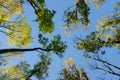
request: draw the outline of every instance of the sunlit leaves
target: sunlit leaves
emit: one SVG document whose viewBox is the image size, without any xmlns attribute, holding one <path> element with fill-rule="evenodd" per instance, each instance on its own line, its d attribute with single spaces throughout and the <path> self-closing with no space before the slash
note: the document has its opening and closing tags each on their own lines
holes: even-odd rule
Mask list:
<svg viewBox="0 0 120 80">
<path fill-rule="evenodd" d="M 29 25 L 27 24 L 26 20 L 24 20 L 20 22 L 13 22 L 10 26 L 9 28 L 11 29 L 7 29 L 7 34 L 8 32 L 9 36 L 7 36 L 8 44 L 14 46 L 22 47 L 23 46 L 29 46 L 30 45 L 32 40 L 31 39 L 31 29 Z"/>
<path fill-rule="evenodd" d="M 74 62 L 73 58 L 69 58 L 69 60 L 64 60 L 65 66 L 66 64 L 66 69 L 67 69 L 71 66 L 73 66 Z"/>
<path fill-rule="evenodd" d="M 95 8 L 97 8 L 97 9 L 101 7 L 105 2 L 107 0 L 83 0 L 88 3 L 93 3 Z"/>
<path fill-rule="evenodd" d="M 1 70 L 0 69 L 1 76 L 0 74 L 1 79 L 6 80 L 25 80 L 26 76 L 27 76 L 28 70 L 29 65 L 27 64 L 25 63 L 27 62 L 21 62 L 21 63 L 15 66 L 11 67 L 6 67 L 5 69 Z M 4 76 L 5 76 L 5 77 L 4 78 Z"/>
<path fill-rule="evenodd" d="M 8 42 L 10 45 L 15 46 L 20 46 L 18 47 L 22 46 L 26 46 L 30 45 L 31 42 L 30 35 L 31 30 L 27 23 L 28 22 L 24 20 L 20 22 L 18 21 L 13 21 L 12 23 L 11 19 L 15 16 L 17 15 L 17 16 L 22 14 L 23 12 L 23 6 L 20 0 L 7 0 L 5 1 L 1 0 L 0 3 L 0 23 L 3 27 L 7 28 L 7 32 L 2 31 L 7 35 Z"/>
<path fill-rule="evenodd" d="M 120 28 L 119 27 L 120 21 L 119 23 L 120 19 L 119 14 L 116 15 L 114 15 L 111 17 L 104 16 L 103 19 L 98 21 L 99 25 L 96 26 L 96 28 L 99 32 L 100 30 L 100 35 L 104 37 L 102 38 L 105 38 L 107 42 L 109 39 L 113 39 L 112 36 L 114 34 L 116 34 L 116 30 Z"/>
<path fill-rule="evenodd" d="M 97 30 L 98 30 L 96 34 L 96 32 L 93 32 L 89 35 L 85 37 L 87 38 L 83 39 L 81 37 L 77 43 L 77 48 L 81 50 L 85 50 L 87 52 L 98 53 L 98 52 L 100 49 L 101 48 L 104 46 L 106 47 L 117 46 L 119 49 L 120 39 L 120 34 L 119 36 L 120 32 L 119 34 L 120 30 L 120 18 L 118 14 L 114 15 L 112 17 L 108 17 L 104 16 L 103 19 L 98 21 L 99 25 L 96 26 Z"/>
<path fill-rule="evenodd" d="M 20 0 L 7 0 L 5 1 L 1 0 L 0 3 L 0 22 L 6 22 L 10 20 L 10 18 L 11 18 L 15 15 L 17 14 L 18 15 L 22 13 L 23 12 L 23 8 L 21 3 Z"/>
<path fill-rule="evenodd" d="M 87 76 L 86 72 L 85 72 L 78 66 L 74 65 L 73 60 L 71 57 L 69 60 L 65 60 L 65 62 L 67 65 L 66 64 L 67 67 L 63 69 L 60 73 L 60 76 L 58 80 L 89 80 Z"/>
<path fill-rule="evenodd" d="M 13 18 L 11 17 L 15 17 L 14 16 L 22 14 L 23 10 L 23 8 L 22 4 L 20 0 L 7 0 L 5 1 L 1 0 L 0 3 L 0 24 L 4 27 L 6 27 L 8 29 L 6 33 L 5 34 L 7 35 L 8 43 L 13 46 L 20 46 L 18 47 L 23 46 L 28 46 L 31 42 L 30 37 L 31 39 L 30 34 L 31 31 L 29 25 L 28 27 L 27 21 L 24 20 L 23 22 L 15 21 L 12 23 L 11 19 Z M 9 28 L 8 26 L 9 24 Z M 7 27 L 6 26 L 7 24 Z"/>
<path fill-rule="evenodd" d="M 65 35 L 69 36 L 71 33 L 75 32 L 79 32 L 80 30 L 79 26 L 73 25 L 70 26 L 66 25 L 62 27 L 63 30 Z"/>
<path fill-rule="evenodd" d="M 11 15 L 7 13 L 5 13 L 1 11 L 0 12 L 0 22 L 3 23 L 1 22 L 5 22 L 9 20 L 10 20 Z"/>
<path fill-rule="evenodd" d="M 101 7 L 101 5 L 106 1 L 104 0 L 94 0 L 94 6 L 97 8 Z"/>
</svg>

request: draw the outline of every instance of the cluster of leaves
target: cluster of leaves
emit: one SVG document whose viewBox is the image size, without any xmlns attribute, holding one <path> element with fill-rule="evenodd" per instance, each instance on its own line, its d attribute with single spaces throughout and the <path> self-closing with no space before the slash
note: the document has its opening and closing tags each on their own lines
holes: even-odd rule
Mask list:
<svg viewBox="0 0 120 80">
<path fill-rule="evenodd" d="M 110 17 L 106 16 L 103 17 L 102 20 L 100 20 L 98 21 L 98 25 L 96 27 L 97 31 L 95 32 L 91 32 L 89 36 L 88 34 L 84 39 L 82 38 L 78 38 L 76 44 L 76 48 L 80 50 L 84 50 L 86 52 L 99 53 L 97 52 L 101 51 L 101 54 L 105 54 L 105 48 L 104 49 L 104 51 L 100 49 L 103 47 L 118 47 L 116 48 L 120 49 L 120 11 L 119 13 L 120 9 L 120 3 L 118 2 L 116 2 L 115 7 L 114 6 L 115 12 Z M 95 54 L 86 54 L 85 52 L 84 56 L 87 58 L 92 59 L 99 62 L 97 66 L 97 64 L 95 65 L 90 66 L 95 70 L 95 69 L 98 70 L 102 71 L 109 74 L 114 75 L 119 77 L 120 75 L 118 72 L 120 71 L 120 67 L 116 65 L 109 63 L 109 61 L 107 61 L 102 58 L 96 57 L 95 58 L 89 55 L 93 55 L 95 56 Z M 106 0 L 95 0 L 94 3 L 95 7 L 97 7 L 97 8 L 101 6 L 105 1 Z"/>
<path fill-rule="evenodd" d="M 37 21 L 41 32 L 45 33 L 43 34 L 49 33 L 49 34 L 53 32 L 54 30 L 54 22 L 52 20 L 53 16 L 54 18 L 55 12 L 53 9 L 52 11 L 48 9 L 45 5 L 45 1 L 44 0 L 38 1 L 40 0 L 28 0 L 31 4 L 35 11 L 35 13 L 37 16 L 36 23 Z"/>
<path fill-rule="evenodd" d="M 23 79 L 30 80 L 33 75 L 35 75 L 37 79 L 44 79 L 48 77 L 49 69 L 52 59 L 51 59 L 49 51 L 51 51 L 56 54 L 60 57 L 62 57 L 67 47 L 68 46 L 64 43 L 66 42 L 61 41 L 61 37 L 60 35 L 54 36 L 53 40 L 49 40 L 49 39 L 42 36 L 42 34 L 39 34 L 39 41 L 42 46 L 43 47 L 39 49 L 43 49 L 48 50 L 48 53 L 44 54 L 44 53 L 40 55 L 41 61 L 34 65 L 34 69 L 32 70 L 28 70 L 29 65 L 27 63 L 23 62 L 17 65 L 10 67 L 5 68 L 7 69 L 0 70 L 0 78 L 4 80 L 11 80 L 9 79 L 16 80 L 21 80 Z M 32 40 L 31 39 L 31 29 L 26 20 L 24 19 L 23 19 L 19 21 L 14 21 L 10 23 L 10 19 L 15 15 L 21 15 L 23 11 L 23 7 L 21 1 L 23 0 L 9 0 L 3 1 L 4 0 L 0 1 L 0 25 L 5 23 L 5 25 L 9 23 L 9 26 L 4 26 L 4 28 L 7 28 L 7 32 L 1 31 L 7 35 L 8 43 L 13 46 L 21 47 L 25 46 L 29 46 Z M 97 32 L 93 32 L 84 39 L 80 38 L 79 39 L 76 43 L 76 45 L 77 49 L 81 50 L 85 50 L 87 52 L 98 53 L 98 52 L 103 46 L 108 47 L 115 46 L 120 49 L 120 12 L 116 13 L 118 14 L 115 14 L 111 17 L 107 17 L 105 16 L 102 21 L 101 19 L 98 26 L 96 27 L 98 31 Z M 45 2 L 45 0 L 27 0 L 31 5 L 34 9 L 37 16 L 36 23 L 37 21 L 41 32 L 45 34 L 48 33 L 52 33 L 54 30 L 54 23 L 52 20 L 55 14 L 55 10 L 50 10 L 46 7 Z M 65 21 L 67 24 L 67 28 L 72 25 L 76 25 L 80 23 L 81 21 L 82 25 L 88 26 L 90 22 L 89 19 L 89 13 L 90 9 L 85 0 L 77 0 L 76 4 L 72 7 L 73 8 L 74 6 L 76 8 L 71 10 L 70 11 L 71 7 L 68 8 L 65 12 Z M 60 80 L 79 80 L 84 79 L 88 80 L 88 78 L 86 74 L 83 70 L 76 66 L 72 63 L 74 61 L 71 59 L 68 61 L 66 61 L 66 68 L 62 70 L 63 71 L 59 74 L 61 75 Z M 96 8 L 100 7 L 105 1 L 106 0 L 93 0 L 94 4 Z M 120 2 L 117 2 L 114 9 L 119 12 L 120 9 Z M 106 62 L 99 59 L 98 60 L 108 64 L 108 66 L 111 66 L 111 64 L 107 63 Z M 1 61 L 4 61 L 3 57 L 0 56 Z M 101 68 L 98 68 L 104 71 L 106 71 Z M 91 58 L 88 54 L 87 57 Z M 93 58 L 91 59 L 97 60 L 97 59 Z M 4 64 L 0 62 L 0 65 Z"/>
<path fill-rule="evenodd" d="M 39 41 L 43 47 L 44 48 L 50 50 L 52 50 L 53 53 L 55 53 L 60 57 L 62 57 L 64 55 L 61 53 L 65 52 L 65 51 L 67 47 L 66 43 L 62 41 L 61 40 L 61 36 L 59 35 L 54 36 L 54 39 L 53 40 L 49 40 L 48 38 L 42 36 L 42 34 L 39 34 Z"/>
<path fill-rule="evenodd" d="M 4 69 L 1 68 L 0 73 L 0 79 L 5 80 L 31 80 L 31 77 L 34 76 L 38 79 L 45 79 L 47 76 L 48 78 L 50 66 L 52 59 L 49 53 L 46 53 L 42 54 L 39 56 L 41 60 L 39 60 L 41 61 L 35 64 L 33 69 L 31 70 L 29 69 L 30 65 L 25 62 L 23 62 L 23 61 L 16 65 L 11 67 L 7 67 Z"/>
<path fill-rule="evenodd" d="M 49 33 L 49 34 L 53 32 L 54 30 L 54 24 L 52 20 L 53 17 L 55 13 L 55 11 L 51 11 L 46 8 L 42 10 L 37 12 L 38 16 L 38 19 L 35 21 L 38 21 L 39 27 L 41 32 L 45 33 L 43 34 Z"/>
<path fill-rule="evenodd" d="M 81 23 L 84 27 L 84 30 L 87 30 L 87 26 L 91 25 L 90 24 L 89 17 L 89 13 L 90 9 L 86 2 L 88 1 L 81 0 L 77 0 L 75 4 L 75 5 L 68 7 L 66 11 L 65 9 L 64 16 L 65 19 L 63 20 L 67 23 L 63 26 L 64 32 L 66 35 L 72 34 L 70 33 L 74 31 L 79 31 L 79 26 L 77 26 Z"/>
<path fill-rule="evenodd" d="M 76 44 L 76 48 L 80 50 L 85 50 L 85 52 L 99 53 L 97 52 L 99 52 L 101 48 L 105 46 L 106 47 L 116 46 L 118 49 L 120 47 L 120 45 L 119 47 L 120 41 L 118 41 L 119 37 L 118 38 L 114 37 L 114 40 L 108 39 L 110 40 L 106 41 L 103 39 L 97 36 L 100 34 L 98 32 L 94 33 L 96 32 L 92 32 L 90 35 L 86 36 L 86 38 L 85 39 L 79 38 L 79 40 Z M 120 36 L 118 35 L 117 35 L 115 36 Z M 104 52 L 103 50 L 102 52 Z"/>
<path fill-rule="evenodd" d="M 120 32 L 120 13 L 118 12 L 117 14 L 113 14 L 113 16 L 111 17 L 103 16 L 103 19 L 98 21 L 100 23 L 96 26 L 97 32 L 93 32 L 89 35 L 87 35 L 85 39 L 79 38 L 81 39 L 77 39 L 80 40 L 75 44 L 77 45 L 77 49 L 84 50 L 87 52 L 98 53 L 98 52 L 100 49 L 101 48 L 104 46 L 107 47 L 116 46 L 118 49 L 120 46 L 120 34 L 119 36 Z"/>
<path fill-rule="evenodd" d="M 6 69 L 0 70 L 0 79 L 3 80 L 25 80 L 26 77 L 29 72 L 28 67 L 29 69 L 29 64 L 26 63 L 26 62 L 22 62 L 14 66 L 5 68 Z M 30 78 L 29 80 L 31 80 Z"/>
<path fill-rule="evenodd" d="M 23 12 L 23 8 L 21 3 L 20 0 L 7 0 L 5 1 L 1 0 L 0 3 L 0 23 L 9 21 L 11 18 L 13 16 L 17 14 L 18 15 L 22 13 Z"/>
<path fill-rule="evenodd" d="M 70 7 L 65 11 L 65 22 L 67 22 L 67 25 L 70 26 L 72 24 L 78 24 L 79 22 L 83 23 L 81 24 L 87 26 L 90 24 L 89 17 L 89 13 L 90 9 L 87 3 L 88 1 L 88 3 L 93 2 L 95 7 L 97 8 L 101 6 L 105 1 L 106 0 L 77 0 L 75 5 Z M 75 6 L 75 10 L 74 8 L 71 12 L 70 9 L 70 8 L 74 7 Z"/>
<path fill-rule="evenodd" d="M 25 46 L 29 46 L 31 42 L 31 29 L 27 22 L 28 21 L 24 18 L 26 17 L 20 16 L 23 12 L 23 9 L 22 0 L 9 0 L 3 1 L 4 0 L 0 1 L 0 27 L 7 29 L 5 30 L 7 31 L 1 30 L 0 31 L 1 32 L 7 35 L 8 44 L 14 46 L 20 47 Z M 15 17 L 15 19 L 12 18 Z M 22 17 L 22 21 L 21 19 Z"/>
<path fill-rule="evenodd" d="M 29 25 L 28 25 L 26 20 L 24 17 L 21 21 L 17 22 L 17 21 L 10 24 L 12 25 L 9 25 L 9 27 L 6 32 L 7 32 L 7 34 L 8 36 L 7 35 L 8 44 L 14 46 L 22 47 L 23 46 L 29 46 L 30 45 L 32 41 L 31 34 L 31 29 Z"/>
<path fill-rule="evenodd" d="M 103 2 L 104 4 L 106 0 L 75 0 L 76 4 L 72 6 L 68 7 L 68 9 L 64 12 L 65 16 L 65 20 L 63 20 L 67 23 L 64 27 L 63 25 L 63 28 L 65 31 L 63 32 L 67 35 L 68 35 L 72 32 L 74 31 L 78 31 L 79 30 L 78 27 L 76 29 L 76 25 L 79 25 L 77 24 L 82 23 L 83 26 L 85 26 L 84 29 L 84 31 L 87 30 L 87 27 L 85 27 L 90 25 L 89 15 L 90 11 L 89 3 L 93 3 L 96 8 L 98 8 L 102 6 L 103 4 Z M 116 8 L 118 8 L 117 6 Z"/>
<path fill-rule="evenodd" d="M 73 60 L 71 58 L 67 61 L 64 62 L 67 63 L 66 66 L 67 67 L 63 69 L 60 73 L 60 78 L 59 76 L 58 80 L 89 80 L 87 76 L 86 72 L 85 72 L 81 69 L 79 69 L 81 68 L 73 64 Z"/>
<path fill-rule="evenodd" d="M 89 4 L 89 3 L 93 3 L 92 6 L 93 4 L 95 8 L 99 8 L 107 1 L 105 0 L 84 0 L 85 2 Z"/>
<path fill-rule="evenodd" d="M 94 0 L 93 3 L 94 1 L 94 6 L 97 8 L 101 7 L 102 5 L 106 0 Z"/>
<path fill-rule="evenodd" d="M 75 9 L 71 11 L 69 11 L 69 7 L 65 12 L 65 22 L 67 22 L 67 25 L 74 24 L 78 24 L 80 22 L 84 25 L 86 26 L 89 25 L 89 19 L 88 18 L 89 14 L 89 10 L 90 10 L 88 6 L 85 2 L 84 0 L 78 0 L 75 5 Z"/>
<path fill-rule="evenodd" d="M 84 0 L 79 0 L 76 4 L 76 8 L 79 14 L 81 14 L 82 19 L 81 17 L 80 21 L 81 21 L 83 25 L 88 25 L 89 23 L 89 18 L 88 20 L 89 12 L 90 8 L 88 6 L 85 2 Z"/>
<path fill-rule="evenodd" d="M 98 37 L 95 37 L 100 33 L 96 32 L 92 32 L 89 36 L 88 34 L 85 39 L 79 38 L 77 39 L 80 41 L 77 41 L 76 46 L 77 49 L 81 50 L 85 50 L 87 52 L 97 53 L 104 44 L 104 41 L 102 40 Z"/>
<path fill-rule="evenodd" d="M 39 61 L 38 63 L 34 65 L 34 69 L 32 70 L 30 70 L 30 74 L 26 77 L 26 80 L 27 80 L 34 75 L 34 77 L 35 75 L 38 80 L 40 80 L 45 79 L 47 76 L 48 78 L 50 66 L 52 59 L 49 53 L 44 53 L 46 54 L 41 54 L 40 57 L 41 61 L 40 59 L 40 63 Z"/>
<path fill-rule="evenodd" d="M 120 37 L 120 33 L 119 35 L 120 29 L 120 13 L 116 13 L 118 14 L 115 14 L 111 17 L 107 17 L 105 16 L 103 20 L 105 21 L 100 20 L 99 23 L 99 24 L 100 25 L 96 26 L 96 28 L 100 33 L 98 37 L 100 37 L 100 38 L 105 40 L 107 42 L 112 42 L 111 45 L 114 46 L 119 45 Z"/>
</svg>

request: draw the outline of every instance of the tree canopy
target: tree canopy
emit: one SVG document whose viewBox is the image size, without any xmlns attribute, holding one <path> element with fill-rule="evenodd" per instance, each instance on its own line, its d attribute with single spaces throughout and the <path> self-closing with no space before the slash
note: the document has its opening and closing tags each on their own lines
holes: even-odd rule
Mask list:
<svg viewBox="0 0 120 80">
<path fill-rule="evenodd" d="M 49 79 L 49 75 L 51 75 L 51 69 L 53 64 L 56 71 L 58 67 L 61 70 L 53 77 L 59 80 L 87 80 L 98 79 L 102 80 L 111 79 L 117 80 L 120 79 L 120 66 L 118 63 L 119 60 L 115 60 L 118 56 L 119 58 L 120 44 L 120 0 L 110 0 L 110 3 L 106 0 L 76 0 L 65 2 L 70 3 L 70 5 L 64 4 L 68 7 L 61 6 L 65 9 L 62 13 L 58 12 L 61 10 L 52 8 L 51 9 L 50 5 L 58 5 L 56 7 L 62 9 L 58 6 L 65 3 L 59 4 L 54 4 L 54 0 L 52 3 L 47 0 L 0 0 L 0 35 L 1 39 L 0 44 L 0 80 L 35 80 L 33 79 L 42 80 Z M 99 71 L 99 74 L 94 74 L 90 74 L 91 70 Z M 65 65 L 59 62 L 59 59 L 66 63 Z M 104 76 L 98 76 L 101 74 L 106 74 L 107 78 Z M 60 23 L 57 17 L 62 17 Z M 57 23 L 59 23 L 63 26 L 58 26 Z M 59 63 L 59 65 L 52 63 L 54 62 Z M 58 61 L 53 61 L 56 57 Z M 79 64 L 84 63 L 83 67 Z M 109 79 L 109 75 L 113 75 Z M 81 56 L 78 58 L 74 56 Z M 36 61 L 36 62 L 29 61 L 31 60 Z M 71 58 L 68 57 L 72 54 Z M 77 30 L 81 28 L 81 31 Z M 59 31 L 63 31 L 60 34 Z M 32 58 L 31 55 L 35 55 Z M 64 58 L 70 58 L 67 60 Z M 86 64 L 90 64 L 86 67 Z M 28 10 L 29 14 L 26 13 Z M 25 59 L 28 57 L 30 59 Z M 58 66 L 62 66 L 61 68 Z M 82 54 L 75 54 L 80 53 Z"/>
</svg>

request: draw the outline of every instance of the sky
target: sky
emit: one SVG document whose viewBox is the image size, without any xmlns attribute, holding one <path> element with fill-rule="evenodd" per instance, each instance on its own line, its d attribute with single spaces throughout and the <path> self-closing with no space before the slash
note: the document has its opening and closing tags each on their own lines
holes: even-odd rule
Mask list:
<svg viewBox="0 0 120 80">
<path fill-rule="evenodd" d="M 64 35 L 63 31 L 61 27 L 65 24 L 62 20 L 64 10 L 66 10 L 69 6 L 73 5 L 74 1 L 73 3 L 74 0 L 46 0 L 46 4 L 49 8 L 57 11 L 57 12 L 53 20 L 55 21 L 55 33 L 54 31 L 53 35 L 56 34 L 61 34 L 63 38 L 63 40 L 67 41 L 68 47 L 63 58 L 63 59 L 58 58 L 56 55 L 53 55 L 53 61 L 51 65 L 50 77 L 46 80 L 54 80 L 59 76 L 55 75 L 61 70 L 61 65 L 64 65 L 64 59 L 74 58 L 74 63 L 78 66 L 79 66 L 85 70 L 88 74 L 88 76 L 90 79 L 91 80 L 97 80 L 97 76 L 98 77 L 104 76 L 105 80 L 109 80 L 111 78 L 107 78 L 109 77 L 113 78 L 113 80 L 117 79 L 116 78 L 116 76 L 114 79 L 114 76 L 108 75 L 107 76 L 103 73 L 99 73 L 96 71 L 91 71 L 89 68 L 88 64 L 91 63 L 95 63 L 91 60 L 87 59 L 83 57 L 83 51 L 79 51 L 74 48 L 75 44 L 74 42 L 73 42 L 75 38 L 80 36 L 80 35 L 84 37 L 89 33 L 92 31 L 96 30 L 95 27 L 95 26 L 98 22 L 98 20 L 100 20 L 102 16 L 108 14 L 106 15 L 111 15 L 111 14 L 113 11 L 113 7 L 110 7 L 114 5 L 116 1 L 120 1 L 118 0 L 111 0 L 105 3 L 102 7 L 98 9 L 94 8 L 93 4 L 90 4 L 91 9 L 90 12 L 90 16 L 91 26 L 89 26 L 88 31 L 84 32 L 81 24 L 80 27 L 79 25 L 80 29 L 79 32 L 74 32 L 69 36 Z M 117 66 L 119 63 L 119 62 L 115 60 L 119 60 L 120 56 L 119 58 L 118 53 L 116 56 L 116 53 L 118 50 L 115 48 L 109 49 L 111 48 L 108 48 L 106 53 L 109 53 L 107 54 L 103 57 L 102 55 L 102 57 L 106 59 L 112 63 L 116 64 Z M 112 57 L 113 53 L 115 57 L 115 58 Z M 114 52 L 115 50 L 116 52 Z"/>
<path fill-rule="evenodd" d="M 64 64 L 64 60 L 67 59 L 72 58 L 74 59 L 74 63 L 78 66 L 79 66 L 84 69 L 87 73 L 90 80 L 97 80 L 97 76 L 98 77 L 104 76 L 105 80 L 109 80 L 108 77 L 114 78 L 112 79 L 115 80 L 119 79 L 115 77 L 107 74 L 108 75 L 104 75 L 104 73 L 99 72 L 90 70 L 88 64 L 93 63 L 95 62 L 92 60 L 87 59 L 83 57 L 83 55 L 84 51 L 81 51 L 77 50 L 74 48 L 75 44 L 73 41 L 75 40 L 75 38 L 80 36 L 80 35 L 84 37 L 92 31 L 96 30 L 95 28 L 95 24 L 96 26 L 98 20 L 100 20 L 103 14 L 111 15 L 111 14 L 113 11 L 113 7 L 110 7 L 114 5 L 116 1 L 120 1 L 118 0 L 110 0 L 105 3 L 101 8 L 97 9 L 96 10 L 93 6 L 93 4 L 90 4 L 91 9 L 90 12 L 90 17 L 91 24 L 88 29 L 88 30 L 84 32 L 82 26 L 83 25 L 79 25 L 79 32 L 74 32 L 70 35 L 69 36 L 65 35 L 63 30 L 62 27 L 65 24 L 63 20 L 64 10 L 66 10 L 69 6 L 73 5 L 74 1 L 75 0 L 46 0 L 46 6 L 50 9 L 56 10 L 57 12 L 53 20 L 55 23 L 55 31 L 51 34 L 45 36 L 49 36 L 47 37 L 52 38 L 54 34 L 55 35 L 60 34 L 62 36 L 62 40 L 67 42 L 68 47 L 65 53 L 64 52 L 64 57 L 62 59 L 57 56 L 54 54 L 52 55 L 53 59 L 52 63 L 50 67 L 50 74 L 48 78 L 45 80 L 56 80 L 57 77 L 58 79 L 58 73 L 61 71 L 62 67 L 60 66 L 65 66 Z M 31 25 L 32 31 L 31 35 L 33 36 L 33 42 L 30 47 L 38 47 L 41 45 L 39 44 L 38 43 L 38 35 L 39 31 L 37 23 L 33 22 L 32 19 L 33 21 L 36 17 L 32 8 L 29 4 L 25 4 L 24 7 L 24 14 L 27 18 L 29 24 Z M 110 48 L 109 49 L 103 48 L 107 50 L 106 54 L 103 56 L 101 57 L 103 57 L 112 63 L 116 64 L 116 65 L 120 66 L 119 62 L 116 60 L 119 60 L 120 56 L 117 55 L 119 54 L 115 54 L 119 51 L 115 48 Z M 39 61 L 38 53 L 36 52 L 30 52 L 25 54 L 25 60 L 32 65 L 33 65 Z M 13 65 L 14 63 L 18 63 L 17 60 L 13 63 L 10 64 Z M 1 41 L 5 41 L 3 38 Z M 3 48 L 5 47 L 7 46 L 3 46 Z M 112 56 L 113 54 L 114 56 L 114 57 Z M 33 68 L 33 66 L 30 67 Z"/>
</svg>

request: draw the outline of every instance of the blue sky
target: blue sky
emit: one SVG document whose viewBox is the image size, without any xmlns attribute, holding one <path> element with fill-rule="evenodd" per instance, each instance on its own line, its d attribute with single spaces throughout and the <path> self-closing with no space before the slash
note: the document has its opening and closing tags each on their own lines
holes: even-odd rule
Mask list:
<svg viewBox="0 0 120 80">
<path fill-rule="evenodd" d="M 67 41 L 68 47 L 63 58 L 61 59 L 57 56 L 56 55 L 52 55 L 53 59 L 53 61 L 51 65 L 50 74 L 49 78 L 46 79 L 49 80 L 55 80 L 58 76 L 59 71 L 61 71 L 61 65 L 64 66 L 64 59 L 74 58 L 74 63 L 82 68 L 88 73 L 88 78 L 89 76 L 90 80 L 96 80 L 95 76 L 96 77 L 104 76 L 105 80 L 109 79 L 108 78 L 108 76 L 112 78 L 114 77 L 110 75 L 107 75 L 107 76 L 102 73 L 103 74 L 96 72 L 98 71 L 91 71 L 89 68 L 88 63 L 95 63 L 91 60 L 87 59 L 83 57 L 83 51 L 79 51 L 74 48 L 75 43 L 72 41 L 76 38 L 75 37 L 82 35 L 84 37 L 86 37 L 84 36 L 92 31 L 96 30 L 95 28 L 95 24 L 97 24 L 97 21 L 101 19 L 102 15 L 111 15 L 111 14 L 113 11 L 113 5 L 114 5 L 116 1 L 120 1 L 118 0 L 111 0 L 103 5 L 101 8 L 97 9 L 93 7 L 93 4 L 90 4 L 91 9 L 90 12 L 90 17 L 91 25 L 88 29 L 88 31 L 84 32 L 82 28 L 82 25 L 80 25 L 80 32 L 74 32 L 69 36 L 64 35 L 64 33 L 62 29 L 62 27 L 65 23 L 62 20 L 64 12 L 65 9 L 70 6 L 73 5 L 73 0 L 46 0 L 46 4 L 49 8 L 50 9 L 56 10 L 57 12 L 53 20 L 54 20 L 55 24 L 55 31 L 51 34 L 50 34 L 46 36 L 52 37 L 54 35 L 58 34 L 62 35 L 62 37 L 63 41 Z M 34 15 L 33 11 L 30 6 L 26 5 L 25 6 L 25 15 L 27 16 L 29 23 L 32 27 L 33 32 L 32 33 L 33 38 L 34 36 L 33 42 L 34 43 L 30 46 L 33 47 L 39 46 L 38 41 L 38 35 L 37 35 L 39 31 L 36 23 L 31 21 L 31 20 L 35 19 L 35 15 Z M 115 60 L 119 59 L 119 56 L 116 55 L 117 50 L 116 48 L 111 48 L 113 49 L 107 49 L 107 54 L 103 57 L 105 58 L 109 61 L 118 65 L 118 62 Z M 35 63 L 39 60 L 36 52 L 26 53 L 26 59 L 28 62 L 29 63 L 33 65 Z M 113 53 L 115 57 L 115 58 L 112 57 Z M 115 50 L 116 52 L 114 52 Z M 29 55 L 30 54 L 32 55 Z"/>
<path fill-rule="evenodd" d="M 80 26 L 80 32 L 75 32 L 69 36 L 66 36 L 63 31 L 62 28 L 62 27 L 65 23 L 62 20 L 64 12 L 65 9 L 70 6 L 73 5 L 73 0 L 46 0 L 46 4 L 49 8 L 50 9 L 56 10 L 57 12 L 53 20 L 54 20 L 55 24 L 55 30 L 52 34 L 46 35 L 51 38 L 52 38 L 53 34 L 54 35 L 60 34 L 62 37 L 63 41 L 67 41 L 68 48 L 67 49 L 65 53 L 63 58 L 62 59 L 57 56 L 53 54 L 52 57 L 53 57 L 53 61 L 51 65 L 50 74 L 49 78 L 46 79 L 49 80 L 56 80 L 54 79 L 58 78 L 58 74 L 62 67 L 60 66 L 64 66 L 64 59 L 74 58 L 74 63 L 82 68 L 88 73 L 88 78 L 89 76 L 90 80 L 97 80 L 97 79 L 93 77 L 97 77 L 104 76 L 105 78 L 105 80 L 108 80 L 108 77 L 112 77 L 113 79 L 113 76 L 109 75 L 106 76 L 106 75 L 99 73 L 96 71 L 91 71 L 88 67 L 88 63 L 95 63 L 91 60 L 87 59 L 83 57 L 83 51 L 76 50 L 74 47 L 75 43 L 72 41 L 76 38 L 75 37 L 82 35 L 81 36 L 85 37 L 86 35 L 86 34 L 90 33 L 90 32 L 95 30 L 95 24 L 97 24 L 97 21 L 100 20 L 103 14 L 107 14 L 111 15 L 111 14 L 113 11 L 113 5 L 114 5 L 116 1 L 120 1 L 118 0 L 111 0 L 103 5 L 100 9 L 95 9 L 93 6 L 93 4 L 90 4 L 91 9 L 90 12 L 90 16 L 91 26 L 89 26 L 88 31 L 84 32 L 82 28 L 81 29 L 82 25 L 78 25 Z M 27 18 L 28 21 L 31 26 L 32 30 L 33 42 L 30 47 L 38 47 L 41 45 L 39 44 L 38 43 L 38 35 L 39 31 L 37 23 L 33 22 L 32 20 L 36 18 L 35 14 L 32 12 L 34 12 L 31 6 L 27 4 L 24 5 L 25 10 L 24 8 L 25 13 L 24 14 Z M 117 55 L 115 54 L 119 51 L 115 48 L 111 48 L 113 49 L 107 49 L 107 54 L 105 56 L 101 56 L 104 57 L 109 61 L 112 63 L 116 64 L 116 65 L 120 66 L 118 61 L 120 57 L 119 57 L 117 53 Z M 30 52 L 26 54 L 25 55 L 25 60 L 32 65 L 33 65 L 38 61 L 39 61 L 38 53 L 36 52 Z M 3 48 L 5 47 L 7 46 L 3 46 Z M 1 40 L 4 41 L 4 39 Z M 114 57 L 112 56 L 113 54 L 114 56 Z M 14 62 L 17 63 L 17 61 Z M 116 79 L 115 77 L 114 79 Z"/>
</svg>

